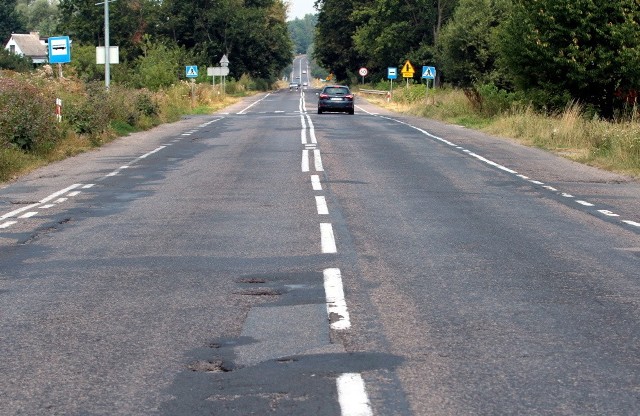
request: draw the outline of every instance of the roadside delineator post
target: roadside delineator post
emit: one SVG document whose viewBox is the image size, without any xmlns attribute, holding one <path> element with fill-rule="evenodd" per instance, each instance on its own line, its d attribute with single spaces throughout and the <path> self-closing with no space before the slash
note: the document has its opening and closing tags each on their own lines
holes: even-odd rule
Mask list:
<svg viewBox="0 0 640 416">
<path fill-rule="evenodd" d="M 60 122 L 62 121 L 62 116 L 61 112 L 62 104 L 62 100 L 58 98 L 56 98 L 56 104 L 55 113 L 57 121 Z"/>
</svg>

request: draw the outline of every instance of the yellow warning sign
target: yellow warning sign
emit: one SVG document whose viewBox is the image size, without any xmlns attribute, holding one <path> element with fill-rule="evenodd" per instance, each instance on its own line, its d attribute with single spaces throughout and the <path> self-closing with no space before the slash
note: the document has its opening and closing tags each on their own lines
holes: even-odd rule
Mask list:
<svg viewBox="0 0 640 416">
<path fill-rule="evenodd" d="M 403 77 L 406 78 L 413 78 L 415 72 L 414 68 L 410 62 L 411 61 L 407 60 L 402 68 L 401 72 Z"/>
</svg>

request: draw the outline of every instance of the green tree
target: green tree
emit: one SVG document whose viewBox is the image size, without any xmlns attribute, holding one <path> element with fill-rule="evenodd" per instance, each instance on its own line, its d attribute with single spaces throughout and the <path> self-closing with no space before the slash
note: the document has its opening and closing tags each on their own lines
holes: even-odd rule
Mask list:
<svg viewBox="0 0 640 416">
<path fill-rule="evenodd" d="M 110 46 L 120 46 L 120 55 L 122 60 L 134 59 L 141 53 L 142 39 L 145 34 L 155 34 L 156 29 L 159 25 L 158 18 L 160 3 L 155 0 L 117 0 L 110 3 L 109 21 L 110 25 Z M 59 6 L 60 16 L 60 21 L 57 31 L 70 36 L 73 40 L 82 44 L 97 46 L 105 44 L 104 21 L 104 5 L 96 5 L 96 0 L 60 0 Z"/>
<path fill-rule="evenodd" d="M 143 54 L 138 59 L 135 74 L 133 78 L 133 85 L 139 88 L 141 87 L 156 91 L 162 87 L 166 87 L 177 82 L 180 74 L 184 71 L 184 67 L 186 60 L 185 51 L 177 46 L 160 42 L 152 42 L 149 36 L 144 39 Z"/>
<path fill-rule="evenodd" d="M 48 0 L 36 0 L 32 1 L 24 0 L 19 0 L 17 6 L 17 10 L 29 31 L 37 31 L 43 36 L 52 36 L 56 35 L 56 30 L 59 20 L 59 13 L 57 1 L 51 2 Z"/>
<path fill-rule="evenodd" d="M 4 48 L 0 48 L 0 69 L 5 69 L 12 70 L 18 72 L 29 72 L 33 67 L 32 59 L 14 54 Z"/>
<path fill-rule="evenodd" d="M 447 81 L 465 89 L 474 89 L 478 84 L 491 83 L 501 86 L 505 84 L 504 77 L 500 72 L 496 64 L 499 54 L 495 45 L 495 37 L 498 26 L 508 14 L 511 6 L 511 0 L 461 0 L 451 19 L 443 28 L 437 40 L 437 55 L 439 67 Z"/>
<path fill-rule="evenodd" d="M 222 0 L 214 2 L 210 0 L 199 0 L 188 2 L 180 0 L 165 0 L 162 5 L 162 21 L 166 21 L 161 32 L 178 44 L 193 52 L 201 64 L 217 64 L 223 54 L 227 54 L 230 60 L 230 74 L 238 79 L 244 72 L 256 78 L 272 80 L 289 64 L 292 58 L 292 46 L 286 23 L 286 8 L 282 0 L 256 0 L 252 1 L 230 0 Z"/>
<path fill-rule="evenodd" d="M 351 18 L 355 6 L 363 0 L 316 0 L 315 6 L 319 11 L 314 44 L 314 57 L 319 64 L 333 73 L 338 80 L 348 80 L 353 73 L 363 64 L 363 60 L 358 54 L 354 47 L 353 36 L 356 30 L 356 24 Z"/>
<path fill-rule="evenodd" d="M 359 66 L 365 65 L 370 69 L 372 74 L 384 75 L 386 67 L 401 65 L 407 58 L 417 65 L 429 63 L 433 63 L 434 45 L 443 24 L 448 20 L 456 5 L 458 0 L 375 0 L 371 1 L 359 0 L 317 0 L 316 6 L 319 10 L 315 52 L 320 64 L 334 69 L 339 78 L 344 78 L 356 71 Z"/>
<path fill-rule="evenodd" d="M 2 47 L 8 41 L 12 33 L 21 33 L 25 30 L 23 22 L 21 20 L 19 15 L 16 10 L 16 0 L 3 0 L 0 4 L 0 40 L 2 43 Z"/>
<path fill-rule="evenodd" d="M 317 16 L 312 14 L 308 14 L 302 19 L 295 19 L 288 22 L 288 25 L 290 36 L 294 45 L 294 51 L 298 54 L 303 54 L 307 52 L 314 41 L 315 27 L 317 23 Z"/>
<path fill-rule="evenodd" d="M 354 14 L 354 19 L 358 25 L 357 29 L 354 35 L 354 45 L 359 54 L 367 58 L 366 65 L 374 73 L 384 73 L 385 67 L 401 65 L 405 60 L 410 59 L 416 64 L 432 61 L 432 49 L 435 37 L 437 21 L 437 10 L 433 0 L 411 0 L 407 1 L 393 0 L 375 0 L 359 7 Z"/>
<path fill-rule="evenodd" d="M 514 11 L 502 26 L 500 40 L 501 59 L 516 85 L 527 92 L 538 105 L 554 108 L 562 108 L 569 99 L 591 106 L 603 116 L 609 118 L 625 103 L 617 97 L 639 86 L 640 78 L 640 5 L 634 0 L 519 0 L 514 7 Z"/>
</svg>

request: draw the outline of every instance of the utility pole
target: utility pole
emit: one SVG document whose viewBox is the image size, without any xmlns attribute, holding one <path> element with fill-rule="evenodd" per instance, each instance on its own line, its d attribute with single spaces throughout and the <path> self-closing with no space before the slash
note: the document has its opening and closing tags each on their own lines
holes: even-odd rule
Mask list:
<svg viewBox="0 0 640 416">
<path fill-rule="evenodd" d="M 116 0 L 106 0 L 102 3 L 95 3 L 98 5 L 104 4 L 104 20 L 105 42 L 105 86 L 108 91 L 110 84 L 110 41 L 109 34 L 110 30 L 109 25 L 109 3 Z"/>
<path fill-rule="evenodd" d="M 105 41 L 105 86 L 107 90 L 109 90 L 110 84 L 110 54 L 109 23 L 109 0 L 105 0 L 104 5 L 104 19 Z"/>
</svg>

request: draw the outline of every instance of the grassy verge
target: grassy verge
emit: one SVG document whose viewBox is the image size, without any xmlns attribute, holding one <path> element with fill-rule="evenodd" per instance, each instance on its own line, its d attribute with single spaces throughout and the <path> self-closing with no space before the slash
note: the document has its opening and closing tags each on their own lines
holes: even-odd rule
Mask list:
<svg viewBox="0 0 640 416">
<path fill-rule="evenodd" d="M 146 130 L 163 123 L 178 121 L 183 115 L 196 114 L 210 114 L 237 102 L 243 97 L 257 92 L 250 89 L 250 80 L 243 78 L 240 82 L 228 82 L 226 94 L 208 84 L 197 84 L 191 97 L 191 84 L 181 83 L 160 91 L 134 90 L 113 86 L 107 94 L 102 85 L 93 85 L 70 79 L 54 79 L 31 74 L 28 76 L 0 71 L 0 182 L 9 181 L 49 163 L 85 152 L 133 132 Z M 54 112 L 56 98 L 62 98 L 62 122 L 56 122 Z M 21 97 L 28 97 L 19 102 Z"/>
<path fill-rule="evenodd" d="M 513 107 L 499 112 L 495 115 L 488 116 L 472 105 L 462 91 L 453 89 L 440 89 L 429 95 L 426 94 L 424 85 L 407 88 L 401 87 L 395 90 L 393 100 L 389 102 L 381 96 L 365 96 L 368 100 L 392 111 L 435 119 L 467 127 L 516 141 L 523 144 L 549 150 L 569 159 L 582 163 L 640 178 L 640 123 L 634 118 L 614 122 L 586 118 L 579 105 L 570 105 L 561 113 L 549 116 L 537 113 L 528 107 Z"/>
</svg>

